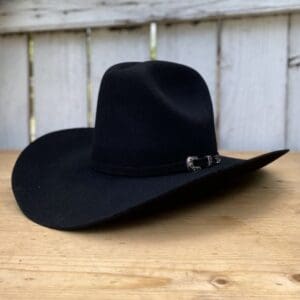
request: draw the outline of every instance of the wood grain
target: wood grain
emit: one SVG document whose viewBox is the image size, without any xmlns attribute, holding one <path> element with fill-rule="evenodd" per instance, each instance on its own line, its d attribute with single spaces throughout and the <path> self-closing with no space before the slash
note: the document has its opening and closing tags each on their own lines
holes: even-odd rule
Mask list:
<svg viewBox="0 0 300 300">
<path fill-rule="evenodd" d="M 87 83 L 85 41 L 85 37 L 83 33 L 48 33 L 46 34 L 38 34 L 34 35 L 34 77 L 35 99 L 36 135 L 38 137 L 48 132 L 60 129 L 75 127 L 87 127 Z"/>
<path fill-rule="evenodd" d="M 106 29 L 92 30 L 91 37 L 91 71 L 92 93 L 92 119 L 94 123 L 100 84 L 104 72 L 111 66 L 117 63 L 128 61 L 141 61 L 148 60 L 150 55 L 149 42 L 149 36 L 148 27 L 138 27 L 131 29 L 120 29 L 114 30 Z"/>
<path fill-rule="evenodd" d="M 224 22 L 221 37 L 221 50 L 220 113 L 220 142 L 221 148 L 239 150 L 268 150 L 285 147 L 285 111 L 287 68 L 288 20 L 286 16 L 277 17 L 248 18 L 240 20 L 229 20 Z"/>
<path fill-rule="evenodd" d="M 157 58 L 159 59 L 172 61 L 185 64 L 197 70 L 204 78 L 207 83 L 210 90 L 213 102 L 215 105 L 216 91 L 217 59 L 217 22 L 202 22 L 204 23 L 192 24 L 184 24 L 162 25 L 158 26 L 158 41 Z M 216 113 L 216 105 L 215 108 L 215 115 Z"/>
<path fill-rule="evenodd" d="M 192 205 L 187 203 L 181 207 L 142 217 L 80 232 L 63 232 L 52 230 L 36 225 L 24 217 L 17 206 L 10 187 L 10 178 L 11 170 L 17 156 L 17 152 L 1 152 L 0 157 L 0 214 L 0 299 L 121 299 L 293 299 L 299 299 L 300 291 L 300 243 L 299 239 L 300 229 L 299 207 L 300 191 L 300 154 L 293 153 L 285 156 L 231 189 L 221 189 Z M 241 157 L 249 157 L 255 154 L 245 153 Z"/>
<path fill-rule="evenodd" d="M 93 27 L 124 26 L 143 24 L 153 21 L 180 21 L 249 15 L 283 13 L 300 11 L 300 0 L 278 0 L 274 1 L 270 0 L 266 1 L 256 0 L 249 1 L 239 0 L 187 0 L 183 1 L 165 0 L 145 0 L 141 1 L 113 0 L 100 1 L 96 0 L 76 1 L 78 0 L 65 1 L 27 0 L 23 1 L 11 0 L 2 0 L 0 8 L 0 32 L 4 33 L 11 32 L 82 28 Z"/>
<path fill-rule="evenodd" d="M 23 35 L 13 35 L 9 36 L 0 36 L 0 149 L 21 148 L 28 144 L 29 140 L 29 130 L 28 119 L 29 115 L 28 108 L 28 72 L 27 49 L 27 38 Z"/>
<path fill-rule="evenodd" d="M 287 138 L 286 136 L 287 147 L 294 149 L 300 149 L 300 132 L 299 128 L 300 104 L 300 91 L 299 87 L 300 77 L 300 21 L 300 14 L 291 16 L 291 23 L 289 41 L 290 45 L 289 47 L 290 51 L 289 56 L 288 91 L 287 124 Z"/>
<path fill-rule="evenodd" d="M 221 30 L 221 55 L 220 59 L 221 71 L 216 66 L 216 53 L 218 48 L 216 21 L 207 21 L 203 22 L 158 24 L 158 58 L 181 62 L 193 66 L 204 76 L 208 83 L 215 105 L 217 96 L 219 100 L 215 108 L 219 129 L 220 144 L 222 148 L 235 150 L 264 149 L 273 149 L 281 147 L 288 147 L 295 150 L 300 149 L 299 124 L 299 90 L 298 86 L 300 65 L 299 47 L 299 15 L 293 13 L 289 30 L 288 15 L 226 20 L 220 22 L 225 25 Z M 94 121 L 99 85 L 104 71 L 112 64 L 127 60 L 145 60 L 149 58 L 149 25 L 124 29 L 91 29 L 91 62 L 92 101 L 87 100 L 87 64 L 88 66 L 85 32 L 48 32 L 32 34 L 34 41 L 34 89 L 37 136 L 58 129 L 81 126 L 92 125 Z M 27 39 L 25 35 L 8 34 L 0 37 L 0 134 L 0 149 L 23 148 L 28 142 L 28 68 Z M 1 12 L 13 16 L 16 11 L 5 12 L 12 5 L 25 5 L 24 16 L 31 10 L 30 1 L 14 2 L 2 1 L 0 7 L 0 29 L 1 27 Z M 93 2 L 75 2 L 70 1 L 57 3 L 57 9 L 67 5 L 69 10 Z M 44 14 L 51 8 L 54 16 L 56 11 L 52 5 L 55 1 L 48 5 L 41 1 L 36 1 L 37 8 L 43 3 Z M 282 4 L 285 1 L 273 3 L 264 1 L 257 4 L 261 9 Z M 173 6 L 182 5 L 187 8 L 192 2 L 180 3 L 175 1 L 169 4 L 171 15 Z M 219 6 L 222 1 L 204 1 L 208 5 Z M 128 5 L 121 1 L 115 1 L 115 8 Z M 257 2 L 244 1 L 241 5 L 250 6 Z M 223 8 L 230 7 L 231 1 L 226 1 Z M 151 2 L 132 4 L 132 6 L 146 5 Z M 163 5 L 158 1 L 155 6 Z M 107 5 L 112 5 L 108 0 Z"/>
</svg>

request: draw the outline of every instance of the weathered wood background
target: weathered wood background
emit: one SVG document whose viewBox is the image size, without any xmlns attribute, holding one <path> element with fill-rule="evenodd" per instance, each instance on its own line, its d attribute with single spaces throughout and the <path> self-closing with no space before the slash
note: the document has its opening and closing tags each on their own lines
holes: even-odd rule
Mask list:
<svg viewBox="0 0 300 300">
<path fill-rule="evenodd" d="M 234 150 L 268 150 L 287 147 L 300 151 L 300 59 L 300 0 L 259 1 L 218 0 L 159 1 L 147 0 L 142 1 L 110 0 L 100 2 L 95 0 L 83 1 L 13 1 L 0 0 L 0 149 L 22 148 L 33 139 L 53 130 L 72 127 L 93 125 L 99 84 L 104 71 L 112 64 L 128 60 L 146 60 L 155 55 L 157 59 L 165 59 L 187 64 L 197 69 L 207 80 L 213 99 L 219 144 L 220 148 Z"/>
</svg>

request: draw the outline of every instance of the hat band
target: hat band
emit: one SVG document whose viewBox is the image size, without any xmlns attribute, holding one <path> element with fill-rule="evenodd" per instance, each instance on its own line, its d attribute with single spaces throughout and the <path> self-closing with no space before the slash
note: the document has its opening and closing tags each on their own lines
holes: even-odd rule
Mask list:
<svg viewBox="0 0 300 300">
<path fill-rule="evenodd" d="M 99 172 L 105 173 L 110 175 L 127 176 L 137 177 L 154 176 L 161 176 L 170 174 L 174 173 L 187 172 L 195 172 L 220 164 L 222 158 L 217 154 L 212 155 L 206 155 L 201 157 L 197 156 L 190 156 L 184 161 L 160 165 L 158 166 L 140 167 L 120 166 L 112 165 L 100 162 L 93 162 L 93 169 Z"/>
</svg>

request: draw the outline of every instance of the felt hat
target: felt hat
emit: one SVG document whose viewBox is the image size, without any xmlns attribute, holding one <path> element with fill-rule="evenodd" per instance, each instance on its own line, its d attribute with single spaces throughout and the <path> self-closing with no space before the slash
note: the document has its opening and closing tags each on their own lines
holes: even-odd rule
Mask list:
<svg viewBox="0 0 300 300">
<path fill-rule="evenodd" d="M 246 160 L 223 156 L 218 153 L 214 123 L 213 109 L 210 94 L 207 86 L 200 74 L 191 68 L 180 64 L 162 61 L 120 63 L 109 68 L 103 76 L 99 92 L 95 128 L 79 128 L 57 131 L 42 136 L 28 146 L 20 155 L 14 167 L 12 178 L 12 188 L 18 204 L 25 215 L 36 223 L 52 228 L 69 230 L 83 228 L 109 220 L 155 200 L 162 201 L 165 196 L 192 185 L 197 186 L 205 185 L 207 178 L 216 182 L 224 180 L 224 175 L 235 177 L 263 167 L 289 150 L 280 150 L 271 152 Z"/>
</svg>

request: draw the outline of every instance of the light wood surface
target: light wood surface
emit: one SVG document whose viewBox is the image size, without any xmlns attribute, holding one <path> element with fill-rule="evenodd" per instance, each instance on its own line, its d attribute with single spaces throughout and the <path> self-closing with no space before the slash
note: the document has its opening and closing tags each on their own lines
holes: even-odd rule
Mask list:
<svg viewBox="0 0 300 300">
<path fill-rule="evenodd" d="M 241 0 L 187 0 L 183 1 L 177 0 L 141 0 L 137 1 L 119 0 L 108 0 L 104 1 L 92 0 L 81 1 L 75 0 L 64 1 L 54 0 L 50 1 L 42 0 L 27 0 L 23 1 L 9 0 L 2 0 L 0 7 L 0 32 L 4 33 L 11 32 L 19 32 L 78 28 L 95 27 L 124 26 L 139 24 L 144 24 L 153 21 L 172 22 L 176 21 L 197 20 L 225 17 L 264 14 L 273 14 L 293 12 L 300 10 L 300 0 L 270 0 L 266 1 L 256 0 L 247 1 Z"/>
<path fill-rule="evenodd" d="M 0 160 L 0 299 L 156 299 L 300 299 L 300 154 L 288 154 L 259 172 L 229 189 L 222 189 L 192 204 L 186 199 L 186 204 L 158 213 L 136 217 L 133 221 L 126 220 L 107 226 L 79 232 L 62 232 L 45 228 L 35 224 L 24 217 L 17 206 L 12 193 L 10 183 L 11 170 L 17 156 L 17 152 L 1 152 Z M 242 157 L 252 157 L 249 152 Z"/>
</svg>

